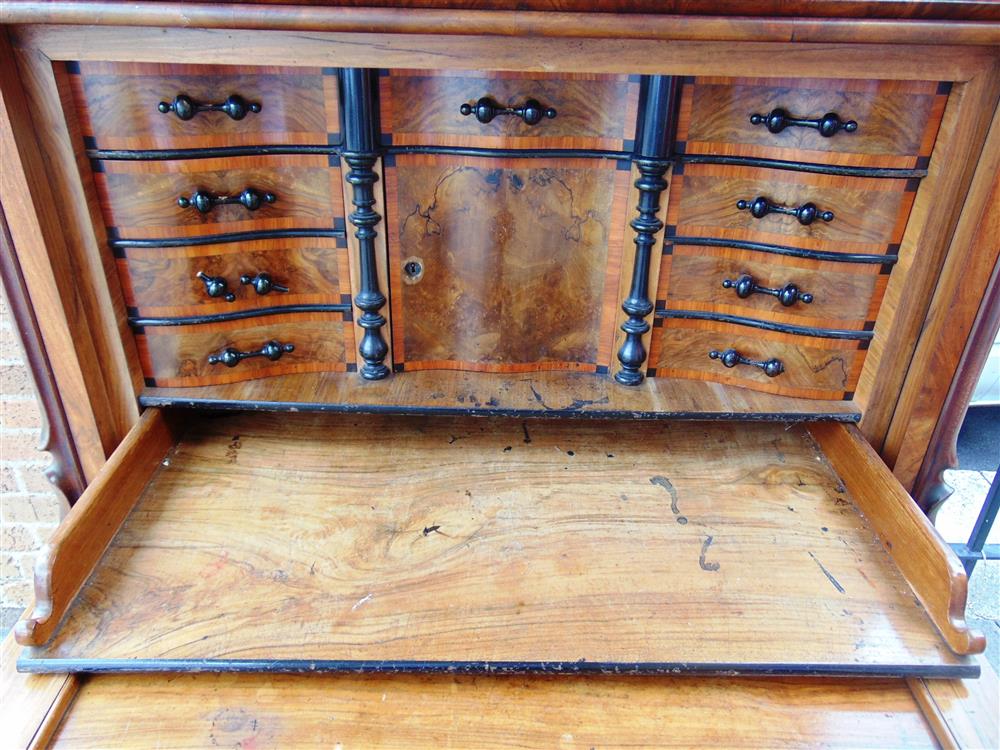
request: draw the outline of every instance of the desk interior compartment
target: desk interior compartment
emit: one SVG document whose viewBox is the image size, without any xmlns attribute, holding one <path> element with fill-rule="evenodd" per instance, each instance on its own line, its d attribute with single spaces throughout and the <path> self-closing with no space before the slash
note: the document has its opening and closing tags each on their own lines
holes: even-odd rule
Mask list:
<svg viewBox="0 0 1000 750">
<path fill-rule="evenodd" d="M 967 581 L 961 565 L 854 426 L 832 423 L 569 420 L 245 412 L 203 415 L 196 411 L 148 409 L 54 536 L 36 571 L 36 606 L 16 628 L 23 671 L 372 671 L 678 673 L 962 677 L 979 673 L 970 655 L 985 645 L 962 621 Z"/>
</svg>

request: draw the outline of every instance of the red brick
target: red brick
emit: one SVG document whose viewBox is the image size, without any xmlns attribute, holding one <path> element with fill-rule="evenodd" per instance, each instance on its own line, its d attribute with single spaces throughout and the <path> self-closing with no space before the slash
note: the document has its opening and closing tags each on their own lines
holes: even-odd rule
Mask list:
<svg viewBox="0 0 1000 750">
<path fill-rule="evenodd" d="M 25 365 L 0 365 L 0 393 L 4 396 L 19 396 L 34 397 L 35 393 L 29 370 Z"/>
<path fill-rule="evenodd" d="M 24 362 L 23 352 L 20 341 L 15 331 L 9 328 L 0 328 L 0 360 L 4 360 L 10 362 Z"/>
<path fill-rule="evenodd" d="M 29 493 L 36 493 L 44 495 L 53 495 L 55 491 L 52 484 L 42 471 L 43 467 L 38 465 L 25 465 L 16 467 L 16 471 L 20 474 L 20 478 L 24 488 Z"/>
<path fill-rule="evenodd" d="M 49 454 L 38 449 L 38 434 L 33 432 L 13 433 L 0 433 L 0 460 L 6 464 L 11 463 L 22 465 L 27 463 L 44 467 L 50 462 Z"/>
<path fill-rule="evenodd" d="M 25 607 L 30 604 L 33 598 L 32 584 L 28 581 L 23 579 L 16 581 L 11 581 L 3 584 L 2 588 L 0 588 L 0 600 L 5 607 L 15 607 L 13 606 Z"/>
<path fill-rule="evenodd" d="M 12 493 L 17 493 L 21 491 L 16 472 L 13 467 L 6 465 L 0 465 L 0 494 L 5 495 Z"/>
<path fill-rule="evenodd" d="M 41 421 L 37 403 L 34 399 L 26 400 L 16 400 L 2 399 L 0 403 L 0 426 L 9 429 L 22 429 L 27 428 L 40 429 Z"/>
<path fill-rule="evenodd" d="M 12 494 L 4 495 L 2 499 L 2 516 L 4 525 L 24 523 L 56 525 L 60 520 L 62 503 L 59 497 L 53 491 L 46 494 Z"/>
<path fill-rule="evenodd" d="M 0 532 L 0 546 L 5 553 L 14 552 L 33 552 L 41 547 L 42 541 L 26 525 L 5 525 Z"/>
</svg>

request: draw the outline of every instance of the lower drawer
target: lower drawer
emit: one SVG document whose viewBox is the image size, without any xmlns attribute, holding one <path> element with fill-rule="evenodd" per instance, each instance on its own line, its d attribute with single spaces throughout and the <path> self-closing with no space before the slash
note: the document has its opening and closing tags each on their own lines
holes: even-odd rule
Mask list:
<svg viewBox="0 0 1000 750">
<path fill-rule="evenodd" d="M 666 318 L 656 319 L 651 346 L 649 376 L 705 380 L 739 386 L 786 396 L 821 399 L 842 399 L 851 397 L 859 378 L 866 351 L 866 340 L 815 337 L 709 320 Z M 777 365 L 765 369 L 764 365 L 777 361 Z"/>
<path fill-rule="evenodd" d="M 147 386 L 193 386 L 223 384 L 276 375 L 315 372 L 344 372 L 347 368 L 347 355 L 353 360 L 353 330 L 350 315 L 341 312 L 313 313 L 267 314 L 260 317 L 183 325 L 141 325 L 134 331 Z"/>
<path fill-rule="evenodd" d="M 979 667 L 964 656 L 986 645 L 962 620 L 966 579 L 961 565 L 855 428 L 832 423 L 810 424 L 475 419 L 287 413 L 240 413 L 202 418 L 191 412 L 150 409 L 57 531 L 36 573 L 37 606 L 16 627 L 27 671 L 328 671 L 638 673 L 973 676 Z"/>
<path fill-rule="evenodd" d="M 347 748 L 429 750 L 451 747 L 479 748 L 711 748 L 715 747 L 938 748 L 934 732 L 904 680 L 630 678 L 620 676 L 562 677 L 493 677 L 394 675 L 103 675 L 84 682 L 48 747 L 84 749 L 169 747 L 174 748 Z"/>
</svg>

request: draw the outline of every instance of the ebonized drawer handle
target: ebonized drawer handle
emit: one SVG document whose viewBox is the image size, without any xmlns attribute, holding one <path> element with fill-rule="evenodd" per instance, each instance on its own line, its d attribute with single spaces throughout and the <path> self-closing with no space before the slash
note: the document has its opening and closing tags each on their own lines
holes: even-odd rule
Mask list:
<svg viewBox="0 0 1000 750">
<path fill-rule="evenodd" d="M 522 107 L 504 107 L 488 97 L 482 97 L 473 105 L 464 102 L 460 107 L 460 113 L 465 116 L 475 114 L 476 119 L 481 123 L 486 124 L 490 122 L 497 116 L 519 116 L 527 125 L 537 125 L 543 118 L 554 119 L 557 115 L 556 110 L 550 107 L 546 108 L 535 99 L 528 99 Z"/>
<path fill-rule="evenodd" d="M 215 276 L 210 276 L 201 271 L 196 273 L 196 277 L 202 280 L 205 286 L 205 290 L 209 297 L 216 298 L 222 298 L 229 303 L 234 302 L 236 298 L 234 293 L 228 291 L 227 281 L 223 277 Z"/>
<path fill-rule="evenodd" d="M 206 192 L 199 190 L 192 194 L 190 198 L 182 196 L 177 201 L 177 205 L 181 208 L 193 207 L 203 214 L 210 212 L 215 206 L 229 204 L 241 204 L 249 211 L 257 211 L 264 203 L 273 204 L 277 199 L 275 195 L 269 192 L 261 193 L 251 188 L 246 188 L 238 196 L 214 196 Z"/>
<path fill-rule="evenodd" d="M 775 377 L 784 372 L 784 367 L 782 361 L 776 358 L 772 358 L 767 360 L 753 360 L 742 356 L 735 350 L 730 348 L 722 352 L 713 349 L 709 354 L 710 359 L 719 359 L 725 367 L 731 368 L 737 365 L 748 365 L 761 368 L 767 377 Z"/>
<path fill-rule="evenodd" d="M 241 284 L 246 285 L 252 285 L 255 291 L 259 295 L 266 295 L 272 291 L 284 293 L 289 292 L 289 288 L 283 285 L 275 283 L 271 278 L 270 274 L 262 272 L 252 276 L 248 274 L 241 275 L 240 280 Z"/>
<path fill-rule="evenodd" d="M 784 214 L 794 216 L 800 224 L 807 226 L 813 223 L 815 219 L 819 218 L 826 222 L 831 222 L 835 217 L 832 211 L 820 211 L 814 203 L 809 202 L 797 207 L 786 206 L 770 202 L 767 198 L 760 196 L 751 201 L 743 200 L 736 201 L 738 210 L 749 210 L 754 218 L 759 219 L 771 213 Z"/>
<path fill-rule="evenodd" d="M 283 354 L 294 351 L 294 344 L 283 344 L 272 340 L 263 345 L 261 349 L 256 351 L 242 352 L 229 346 L 221 352 L 208 356 L 208 363 L 212 365 L 222 364 L 228 367 L 234 367 L 245 359 L 261 356 L 273 361 L 279 360 Z"/>
<path fill-rule="evenodd" d="M 799 301 L 805 304 L 810 304 L 814 299 L 813 295 L 802 291 L 793 283 L 788 283 L 779 289 L 768 288 L 757 285 L 751 275 L 743 274 L 735 280 L 726 279 L 721 283 L 724 288 L 733 288 L 739 298 L 747 298 L 756 292 L 776 297 L 783 306 L 788 307 Z"/>
<path fill-rule="evenodd" d="M 172 112 L 182 121 L 191 120 L 198 112 L 217 111 L 225 112 L 232 120 L 241 120 L 250 112 L 257 113 L 261 112 L 261 105 L 257 103 L 248 103 L 241 97 L 235 94 L 231 95 L 223 102 L 219 104 L 207 104 L 195 102 L 184 94 L 178 94 L 172 102 L 161 101 L 157 109 L 164 114 Z"/>
<path fill-rule="evenodd" d="M 783 109 L 777 107 L 766 115 L 756 114 L 750 115 L 750 122 L 755 125 L 764 124 L 769 132 L 776 134 L 791 126 L 815 128 L 821 136 L 829 138 L 842 130 L 848 133 L 856 132 L 858 127 L 857 122 L 852 120 L 844 121 L 835 113 L 830 112 L 817 119 L 796 118 Z"/>
</svg>

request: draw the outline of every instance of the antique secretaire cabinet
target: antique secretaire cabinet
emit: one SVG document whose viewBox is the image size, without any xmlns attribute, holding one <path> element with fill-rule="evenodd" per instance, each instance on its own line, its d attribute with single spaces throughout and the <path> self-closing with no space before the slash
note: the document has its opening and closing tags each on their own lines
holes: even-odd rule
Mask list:
<svg viewBox="0 0 1000 750">
<path fill-rule="evenodd" d="M 958 746 L 991 742 L 978 660 L 986 641 L 964 623 L 966 574 L 909 494 L 998 254 L 1000 9 L 990 2 L 863 2 L 517 3 L 409 2 L 406 9 L 323 4 L 10 2 L 1 9 L 4 270 L 36 332 L 39 375 L 64 485 L 88 487 L 52 539 L 35 572 L 36 603 L 15 628 L 18 675 L 9 694 L 31 746 L 445 747 L 774 746 Z"/>
</svg>

